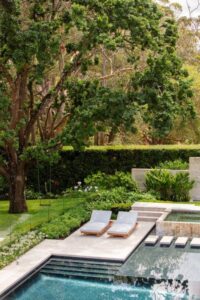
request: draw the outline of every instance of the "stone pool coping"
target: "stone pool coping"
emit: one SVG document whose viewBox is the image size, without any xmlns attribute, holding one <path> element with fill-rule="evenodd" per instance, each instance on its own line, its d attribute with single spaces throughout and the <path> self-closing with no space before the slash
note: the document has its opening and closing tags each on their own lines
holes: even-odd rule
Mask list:
<svg viewBox="0 0 200 300">
<path fill-rule="evenodd" d="M 79 229 L 64 240 L 51 240 L 47 239 L 42 242 L 33 248 L 18 259 L 0 271 L 0 299 L 4 299 L 2 295 L 7 291 L 22 280 L 52 256 L 62 256 L 87 259 L 106 260 L 124 262 L 143 240 L 153 228 L 156 224 L 153 222 L 138 222 L 135 231 L 127 238 L 112 238 L 105 234 L 100 237 L 90 236 L 82 236 Z"/>
</svg>

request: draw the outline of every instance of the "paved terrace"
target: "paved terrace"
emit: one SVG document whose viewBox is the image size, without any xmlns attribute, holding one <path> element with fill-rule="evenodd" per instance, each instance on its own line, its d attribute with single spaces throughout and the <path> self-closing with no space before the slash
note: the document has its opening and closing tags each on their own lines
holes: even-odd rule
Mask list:
<svg viewBox="0 0 200 300">
<path fill-rule="evenodd" d="M 74 233 L 64 240 L 45 240 L 18 259 L 20 260 L 14 262 L 0 271 L 0 300 L 1 298 L 1 294 L 13 285 L 19 281 L 44 262 L 51 256 L 54 255 L 58 256 L 61 255 L 79 258 L 96 259 L 120 261 L 124 262 L 127 258 L 151 230 L 154 226 L 154 222 L 138 222 L 135 231 L 127 238 L 113 238 L 105 234 L 100 237 L 90 236 L 82 236 L 79 230 Z"/>
<path fill-rule="evenodd" d="M 109 260 L 124 262 L 128 257 L 137 247 L 153 228 L 158 217 L 168 209 L 173 209 L 195 211 L 200 211 L 200 207 L 196 207 L 192 204 L 185 205 L 161 203 L 162 204 L 154 203 L 140 203 L 138 202 L 133 205 L 132 209 L 138 212 L 139 217 L 137 226 L 133 233 L 127 238 L 113 238 L 105 234 L 100 237 L 86 236 L 81 235 L 80 231 L 78 230 L 64 240 L 45 240 L 22 256 L 16 261 L 11 264 L 0 271 L 0 300 L 1 298 L 1 294 L 30 273 L 53 255 L 60 256 L 67 256 L 79 258 Z"/>
</svg>

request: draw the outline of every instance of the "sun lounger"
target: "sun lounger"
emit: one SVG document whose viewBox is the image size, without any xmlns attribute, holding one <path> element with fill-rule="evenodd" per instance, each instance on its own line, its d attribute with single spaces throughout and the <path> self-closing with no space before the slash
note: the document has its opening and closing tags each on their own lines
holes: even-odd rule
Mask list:
<svg viewBox="0 0 200 300">
<path fill-rule="evenodd" d="M 110 224 L 110 220 L 112 212 L 111 211 L 95 210 L 92 213 L 90 221 L 80 228 L 81 233 L 89 235 L 95 235 L 99 236 L 101 235 L 109 228 Z"/>
<path fill-rule="evenodd" d="M 128 237 L 133 231 L 137 223 L 137 219 L 138 215 L 137 212 L 119 212 L 117 218 L 117 219 L 114 223 L 110 228 L 107 233 L 111 236 Z"/>
</svg>

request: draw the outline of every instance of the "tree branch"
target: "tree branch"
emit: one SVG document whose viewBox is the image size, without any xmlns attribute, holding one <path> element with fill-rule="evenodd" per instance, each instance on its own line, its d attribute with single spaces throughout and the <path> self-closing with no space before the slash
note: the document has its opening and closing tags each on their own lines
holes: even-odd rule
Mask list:
<svg viewBox="0 0 200 300">
<path fill-rule="evenodd" d="M 100 80 L 110 79 L 111 78 L 115 76 L 118 76 L 122 73 L 126 72 L 133 71 L 133 68 L 131 67 L 126 67 L 128 68 L 124 68 L 116 71 L 115 73 L 103 76 L 98 78 Z"/>
<path fill-rule="evenodd" d="M 3 73 L 3 74 L 7 80 L 9 84 L 11 89 L 13 89 L 14 85 L 14 82 L 12 77 L 6 67 L 2 64 L 0 64 L 0 72 Z"/>
<path fill-rule="evenodd" d="M 64 82 L 69 75 L 79 67 L 80 63 L 80 55 L 78 52 L 77 55 L 74 57 L 73 64 L 71 64 L 71 66 L 68 70 L 64 70 L 62 75 L 59 81 L 55 87 L 52 93 L 50 90 L 43 98 L 39 106 L 36 110 L 32 112 L 30 119 L 25 130 L 25 135 L 26 143 L 28 140 L 33 126 L 37 120 L 44 112 L 47 107 L 51 104 L 54 99 L 55 96 L 62 90 Z"/>
</svg>

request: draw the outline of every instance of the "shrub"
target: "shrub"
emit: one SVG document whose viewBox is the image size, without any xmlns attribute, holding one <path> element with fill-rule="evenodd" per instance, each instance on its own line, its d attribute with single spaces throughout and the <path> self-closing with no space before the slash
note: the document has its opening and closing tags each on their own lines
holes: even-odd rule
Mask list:
<svg viewBox="0 0 200 300">
<path fill-rule="evenodd" d="M 130 194 L 129 192 L 127 196 L 128 200 L 129 201 L 133 203 L 136 202 L 152 202 L 156 200 L 155 196 L 150 193 L 133 192 L 132 192 Z"/>
<path fill-rule="evenodd" d="M 124 206 L 132 204 L 137 201 L 154 201 L 157 199 L 149 193 L 129 192 L 128 192 L 124 189 L 121 187 L 118 188 L 116 188 L 106 191 L 99 191 L 99 192 L 95 194 L 91 194 L 88 198 L 89 202 L 87 206 L 93 209 L 112 209 L 113 206 L 117 205 L 121 206 L 126 205 Z"/>
<path fill-rule="evenodd" d="M 101 172 L 97 172 L 96 174 L 90 175 L 86 178 L 85 179 L 84 181 L 88 186 L 93 187 L 98 187 L 99 189 L 108 190 L 119 187 L 123 187 L 126 191 L 136 191 L 138 190 L 136 182 L 133 180 L 130 173 L 120 172 L 115 172 L 115 174 L 111 175 L 106 174 Z"/>
<path fill-rule="evenodd" d="M 169 161 L 161 162 L 157 167 L 157 168 L 164 169 L 181 170 L 185 170 L 189 169 L 189 164 L 186 162 L 180 159 L 178 159 L 173 161 Z"/>
<path fill-rule="evenodd" d="M 44 224 L 40 229 L 41 233 L 46 235 L 45 236 L 48 238 L 53 238 L 53 239 L 66 237 L 67 236 L 73 231 L 81 226 L 82 223 L 86 222 L 89 218 L 91 210 L 89 207 L 89 210 L 85 204 L 82 205 L 77 208 L 72 210 L 72 209 L 68 212 L 54 219 L 48 223 Z"/>
<path fill-rule="evenodd" d="M 36 192 L 32 189 L 28 188 L 30 189 L 26 189 L 25 193 L 26 195 L 26 199 L 34 200 L 35 199 L 44 199 L 44 195 L 38 192 Z"/>
<path fill-rule="evenodd" d="M 126 190 L 122 187 L 117 187 L 119 188 L 115 188 L 108 190 L 102 190 L 97 193 L 94 193 L 89 196 L 88 197 L 89 201 L 94 203 L 95 205 L 97 202 L 104 203 L 125 203 L 127 199 L 127 194 Z"/>
<path fill-rule="evenodd" d="M 131 202 L 127 203 L 117 203 L 113 204 L 110 208 L 114 215 L 117 215 L 119 211 L 130 211 L 133 204 L 134 203 Z"/>
<path fill-rule="evenodd" d="M 148 191 L 155 193 L 160 200 L 169 200 L 178 202 L 183 201 L 189 201 L 190 199 L 189 192 L 192 188 L 194 184 L 194 182 L 189 179 L 189 174 L 187 173 L 182 173 L 180 172 L 174 175 L 171 174 L 168 170 L 162 169 L 155 169 L 153 170 L 152 170 L 146 174 L 146 186 Z"/>
</svg>

